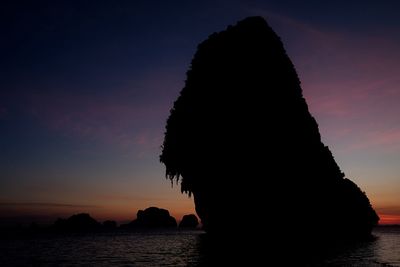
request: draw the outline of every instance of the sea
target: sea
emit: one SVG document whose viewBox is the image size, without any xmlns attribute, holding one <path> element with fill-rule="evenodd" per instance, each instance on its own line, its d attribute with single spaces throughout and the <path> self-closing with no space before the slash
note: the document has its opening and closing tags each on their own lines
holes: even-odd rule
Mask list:
<svg viewBox="0 0 400 267">
<path fill-rule="evenodd" d="M 202 242 L 207 234 L 199 230 L 180 230 L 178 231 L 131 232 L 120 231 L 104 233 L 57 235 L 35 235 L 27 237 L 9 238 L 0 238 L 0 266 L 121 266 L 216 266 L 220 264 L 213 264 L 213 259 L 209 258 Z M 347 246 L 316 262 L 303 262 L 298 266 L 400 266 L 400 227 L 377 227 L 373 232 L 373 240 L 362 242 L 356 245 Z M 285 261 L 292 255 L 282 258 L 280 262 L 268 264 L 268 258 L 259 266 L 287 266 Z"/>
</svg>

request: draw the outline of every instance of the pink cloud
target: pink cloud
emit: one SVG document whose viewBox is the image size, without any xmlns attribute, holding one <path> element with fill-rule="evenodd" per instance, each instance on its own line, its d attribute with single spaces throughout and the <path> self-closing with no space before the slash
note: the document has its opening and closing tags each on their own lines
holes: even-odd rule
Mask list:
<svg viewBox="0 0 400 267">
<path fill-rule="evenodd" d="M 298 72 L 302 83 L 303 92 L 311 112 L 318 121 L 323 138 L 347 153 L 351 150 L 357 150 L 369 148 L 381 149 L 385 151 L 392 151 L 400 148 L 400 128 L 396 128 L 399 123 L 400 106 L 398 104 L 400 100 L 400 54 L 398 41 L 377 34 L 373 35 L 361 35 L 354 36 L 354 33 L 348 33 L 345 29 L 338 31 L 323 28 L 319 25 L 313 25 L 285 16 L 258 9 L 249 12 L 264 15 L 281 37 L 286 49 Z"/>
<path fill-rule="evenodd" d="M 343 99 L 330 97 L 320 97 L 316 98 L 311 98 L 307 101 L 309 106 L 312 111 L 318 114 L 320 114 L 324 113 L 327 115 L 338 117 L 342 117 L 347 116 L 351 113 L 351 108 L 346 101 L 343 101 Z"/>
<path fill-rule="evenodd" d="M 398 86 L 400 82 L 400 54 L 397 41 L 377 35 L 356 35 L 344 31 L 336 31 L 325 29 L 320 26 L 305 23 L 290 17 L 263 10 L 248 10 L 251 13 L 264 15 L 281 37 L 288 53 L 295 65 L 301 79 L 303 91 L 313 113 L 319 117 L 328 116 L 332 119 L 341 119 L 346 117 L 371 116 L 371 109 L 383 107 L 386 100 L 395 97 L 400 98 L 400 90 Z M 400 114 L 400 106 L 395 112 Z"/>
<path fill-rule="evenodd" d="M 160 146 L 162 143 L 157 143 L 160 139 L 161 133 L 153 129 L 159 129 L 153 125 L 162 120 L 163 116 L 168 113 L 168 109 L 165 105 L 132 103 L 120 96 L 115 96 L 110 98 L 104 97 L 97 97 L 74 94 L 59 94 L 55 95 L 43 94 L 28 95 L 30 106 L 30 112 L 46 127 L 61 134 L 74 137 L 91 139 L 122 147 L 130 147 L 134 146 L 149 147 Z"/>
<path fill-rule="evenodd" d="M 174 99 L 183 85 L 184 72 L 179 73 L 174 69 L 167 69 L 162 68 L 153 70 L 139 78 L 132 76 L 132 80 L 126 79 L 116 88 L 109 88 L 114 92 L 98 94 L 91 93 L 86 95 L 78 90 L 71 90 L 71 94 L 66 88 L 56 89 L 51 93 L 25 93 L 20 96 L 22 102 L 27 104 L 21 108 L 34 116 L 42 126 L 66 136 L 88 139 L 123 148 L 141 147 L 144 152 L 149 148 L 153 149 L 159 148 L 162 143 L 165 123 Z"/>
<path fill-rule="evenodd" d="M 374 131 L 368 132 L 360 136 L 355 142 L 346 148 L 352 150 L 356 150 L 368 148 L 379 148 L 384 149 L 387 151 L 391 151 L 395 150 L 400 149 L 400 128 L 393 129 L 383 129 L 379 131 Z"/>
</svg>

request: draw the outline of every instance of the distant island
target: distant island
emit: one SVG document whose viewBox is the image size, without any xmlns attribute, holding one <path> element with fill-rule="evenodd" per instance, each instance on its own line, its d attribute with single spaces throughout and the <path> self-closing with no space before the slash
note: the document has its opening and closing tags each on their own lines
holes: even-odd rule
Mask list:
<svg viewBox="0 0 400 267">
<path fill-rule="evenodd" d="M 137 213 L 137 219 L 129 223 L 130 224 L 121 225 L 121 228 L 127 229 L 148 228 L 176 228 L 177 224 L 176 219 L 170 215 L 168 210 L 155 207 L 150 207 L 144 210 L 139 210 Z"/>
<path fill-rule="evenodd" d="M 10 236 L 11 238 L 15 234 L 49 233 L 91 233 L 116 231 L 123 230 L 121 231 L 164 230 L 193 229 L 200 229 L 197 217 L 193 214 L 184 215 L 181 220 L 179 225 L 174 217 L 171 216 L 168 210 L 155 207 L 150 207 L 143 210 L 139 210 L 137 213 L 137 218 L 126 224 L 122 224 L 118 226 L 117 222 L 112 220 L 107 220 L 101 223 L 92 217 L 87 213 L 83 213 L 75 214 L 65 219 L 59 217 L 52 225 L 40 225 L 34 222 L 31 223 L 29 227 L 6 227 L 0 228 L 0 233 L 4 233 L 4 237 Z"/>
<path fill-rule="evenodd" d="M 198 218 L 194 214 L 190 214 L 188 215 L 184 215 L 179 225 L 180 228 L 197 228 L 199 224 Z"/>
<path fill-rule="evenodd" d="M 286 53 L 281 40 L 262 17 L 249 17 L 223 31 L 211 34 L 208 39 L 199 44 L 187 74 L 185 85 L 170 111 L 160 158 L 166 167 L 166 175 L 168 179 L 180 181 L 182 191 L 194 196 L 196 210 L 206 231 L 213 236 L 256 238 L 262 242 L 274 240 L 286 245 L 301 241 L 305 243 L 332 242 L 336 240 L 361 240 L 369 237 L 372 229 L 378 222 L 379 218 L 372 207 L 366 194 L 340 170 L 329 148 L 322 142 L 317 122 L 310 113 L 306 101 L 303 96 L 299 78 L 292 62 Z"/>
</svg>

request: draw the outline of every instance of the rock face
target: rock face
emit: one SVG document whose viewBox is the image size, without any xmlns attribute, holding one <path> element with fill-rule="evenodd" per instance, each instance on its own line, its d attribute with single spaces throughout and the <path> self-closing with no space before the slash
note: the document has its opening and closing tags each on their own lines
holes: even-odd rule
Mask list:
<svg viewBox="0 0 400 267">
<path fill-rule="evenodd" d="M 105 220 L 107 221 L 104 221 L 102 225 L 104 229 L 109 230 L 115 230 L 117 227 L 117 222 L 115 221 L 109 220 Z"/>
<path fill-rule="evenodd" d="M 369 235 L 372 228 L 379 220 L 366 195 L 353 182 L 346 178 L 336 163 L 328 147 L 322 143 L 317 123 L 309 112 L 295 68 L 286 53 L 280 39 L 262 17 L 249 17 L 221 32 L 213 34 L 199 45 L 188 72 L 185 86 L 175 102 L 168 119 L 162 153 L 159 159 L 165 164 L 167 177 L 172 180 L 181 178 L 181 190 L 194 196 L 196 210 L 206 231 L 216 234 L 238 229 L 246 232 L 266 227 L 277 229 L 281 237 L 322 237 L 328 240 L 342 238 L 361 238 Z"/>
<path fill-rule="evenodd" d="M 53 228 L 58 231 L 76 231 L 80 232 L 91 231 L 99 230 L 101 226 L 101 224 L 91 217 L 88 213 L 82 213 L 80 214 L 73 215 L 67 219 L 59 219 L 54 223 Z"/>
<path fill-rule="evenodd" d="M 176 219 L 170 215 L 168 210 L 155 207 L 150 207 L 144 210 L 139 210 L 137 213 L 137 219 L 126 225 L 122 228 L 176 228 L 177 224 Z"/>
<path fill-rule="evenodd" d="M 194 214 L 190 214 L 188 215 L 184 215 L 179 225 L 180 228 L 196 228 L 199 224 L 198 218 Z"/>
</svg>

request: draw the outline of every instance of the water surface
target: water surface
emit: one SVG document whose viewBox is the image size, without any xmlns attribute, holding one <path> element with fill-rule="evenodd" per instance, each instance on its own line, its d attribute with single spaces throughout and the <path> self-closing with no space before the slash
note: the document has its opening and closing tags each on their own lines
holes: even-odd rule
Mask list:
<svg viewBox="0 0 400 267">
<path fill-rule="evenodd" d="M 207 266 L 212 265 L 213 261 L 207 253 L 202 242 L 205 235 L 202 231 L 164 231 L 160 232 L 147 232 L 143 233 L 133 232 L 124 232 L 52 236 L 48 235 L 23 238 L 0 240 L 0 260 L 1 266 Z M 325 258 L 317 262 L 302 263 L 307 266 L 400 266 L 400 228 L 381 227 L 374 230 L 375 240 L 341 248 Z M 281 263 L 284 267 L 286 257 L 282 257 Z M 268 264 L 268 257 L 264 263 Z"/>
</svg>

